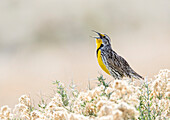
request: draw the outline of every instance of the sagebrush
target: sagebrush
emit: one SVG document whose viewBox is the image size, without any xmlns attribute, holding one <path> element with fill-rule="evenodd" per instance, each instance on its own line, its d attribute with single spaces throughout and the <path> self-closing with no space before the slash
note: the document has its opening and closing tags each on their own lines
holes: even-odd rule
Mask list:
<svg viewBox="0 0 170 120">
<path fill-rule="evenodd" d="M 32 106 L 30 101 L 30 97 L 27 95 L 23 95 L 19 98 L 19 102 L 13 110 L 6 105 L 1 107 L 0 114 L 0 118 L 5 120 L 9 119 L 40 120 L 44 119 L 45 120 L 50 120 L 48 119 L 57 120 L 116 120 L 130 120 L 128 119 L 137 120 L 168 120 L 170 117 L 170 108 L 169 104 L 170 98 L 170 79 L 168 75 L 170 71 L 166 69 L 167 70 L 160 70 L 159 74 L 155 78 L 154 80 L 149 80 L 145 79 L 142 83 L 143 84 L 138 86 L 131 82 L 130 83 L 126 80 L 116 80 L 107 83 L 103 77 L 103 76 L 98 77 L 98 81 L 99 83 L 97 87 L 91 90 L 84 92 L 80 92 L 75 89 L 74 85 L 70 86 L 72 95 L 68 95 L 67 91 L 62 83 L 58 81 L 55 82 L 57 89 L 56 95 L 52 97 L 50 102 L 46 103 L 42 100 L 41 104 L 37 104 L 38 108 Z"/>
</svg>

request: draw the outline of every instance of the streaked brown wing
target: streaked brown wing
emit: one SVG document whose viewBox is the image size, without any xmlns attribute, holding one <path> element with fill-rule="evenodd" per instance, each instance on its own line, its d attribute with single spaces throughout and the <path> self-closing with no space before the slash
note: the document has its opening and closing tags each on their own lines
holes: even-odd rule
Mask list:
<svg viewBox="0 0 170 120">
<path fill-rule="evenodd" d="M 126 76 L 130 77 L 129 70 L 131 69 L 129 65 L 126 60 L 122 57 L 120 56 L 115 52 L 111 49 L 106 50 L 108 51 L 103 51 L 103 54 L 106 60 L 107 61 L 103 64 L 107 64 L 105 65 L 109 67 L 112 69 L 107 68 L 110 70 L 115 70 L 113 71 L 109 71 L 112 72 L 116 72 L 117 75 L 118 73 L 121 77 Z"/>
</svg>

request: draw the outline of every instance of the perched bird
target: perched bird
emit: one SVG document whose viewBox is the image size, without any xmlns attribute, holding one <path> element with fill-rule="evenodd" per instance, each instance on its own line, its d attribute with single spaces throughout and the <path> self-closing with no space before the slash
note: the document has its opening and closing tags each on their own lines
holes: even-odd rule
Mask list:
<svg viewBox="0 0 170 120">
<path fill-rule="evenodd" d="M 138 79 L 143 79 L 143 77 L 136 73 L 130 66 L 124 58 L 120 56 L 113 50 L 112 49 L 111 45 L 111 41 L 108 35 L 104 34 L 102 34 L 93 30 L 93 32 L 97 33 L 100 36 L 98 37 L 92 37 L 96 39 L 96 43 L 97 47 L 96 49 L 97 59 L 100 66 L 106 73 L 112 76 L 116 79 L 123 79 L 121 78 L 126 77 Z"/>
</svg>

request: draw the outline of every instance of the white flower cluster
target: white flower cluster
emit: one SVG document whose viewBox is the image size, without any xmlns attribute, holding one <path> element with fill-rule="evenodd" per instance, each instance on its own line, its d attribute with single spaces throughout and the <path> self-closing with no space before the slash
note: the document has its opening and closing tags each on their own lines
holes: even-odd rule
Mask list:
<svg viewBox="0 0 170 120">
<path fill-rule="evenodd" d="M 170 118 L 170 78 L 168 78 L 168 73 L 170 73 L 170 70 L 164 69 L 166 70 L 160 70 L 159 74 L 156 76 L 156 80 L 149 86 L 151 89 L 150 99 L 152 96 L 152 101 L 153 101 L 152 103 L 151 110 L 153 113 L 154 115 L 154 113 L 161 114 L 155 119 L 157 120 L 166 119 Z"/>
<path fill-rule="evenodd" d="M 19 99 L 19 104 L 15 105 L 12 113 L 10 107 L 6 106 L 1 107 L 0 114 L 0 119 L 4 120 L 11 119 L 37 120 L 50 120 L 48 119 L 57 120 L 121 120 L 138 119 L 141 113 L 138 109 L 142 100 L 142 104 L 147 105 L 149 100 L 150 107 L 151 114 L 157 114 L 155 120 L 168 119 L 170 116 L 170 109 L 169 105 L 170 93 L 170 79 L 168 76 L 169 70 L 161 70 L 159 74 L 156 77 L 156 79 L 149 83 L 150 92 L 149 97 L 146 88 L 140 89 L 142 87 L 136 86 L 132 83 L 129 84 L 126 80 L 116 80 L 110 83 L 108 87 L 101 85 L 93 89 L 86 92 L 81 92 L 75 97 L 69 98 L 69 106 L 64 106 L 61 95 L 57 93 L 51 100 L 47 105 L 43 104 L 37 110 L 31 106 L 30 97 L 26 95 L 21 96 Z M 141 99 L 141 96 L 146 97 L 147 95 L 150 99 L 150 100 Z M 145 108 L 139 107 L 143 110 Z"/>
</svg>

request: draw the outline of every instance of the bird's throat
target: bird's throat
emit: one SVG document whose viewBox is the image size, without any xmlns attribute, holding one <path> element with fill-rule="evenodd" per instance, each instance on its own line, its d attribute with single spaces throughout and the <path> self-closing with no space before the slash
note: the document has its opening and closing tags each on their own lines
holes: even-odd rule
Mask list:
<svg viewBox="0 0 170 120">
<path fill-rule="evenodd" d="M 97 58 L 98 56 L 98 54 L 99 50 L 103 47 L 103 44 L 99 44 L 101 45 L 97 45 L 97 49 L 96 52 Z"/>
</svg>

